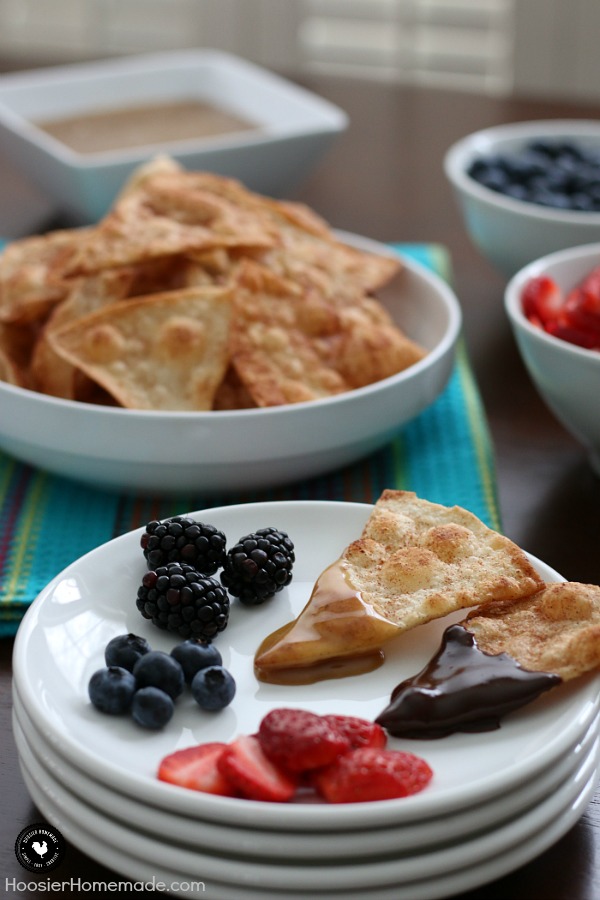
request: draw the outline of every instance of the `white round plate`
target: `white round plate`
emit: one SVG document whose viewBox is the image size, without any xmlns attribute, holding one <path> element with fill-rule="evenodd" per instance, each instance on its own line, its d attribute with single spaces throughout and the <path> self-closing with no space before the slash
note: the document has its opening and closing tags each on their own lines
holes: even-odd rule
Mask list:
<svg viewBox="0 0 600 900">
<path fill-rule="evenodd" d="M 34 801 L 44 815 L 75 845 L 107 865 L 113 865 L 103 853 L 102 844 L 127 854 L 126 868 L 122 870 L 129 878 L 136 878 L 136 862 L 147 867 L 146 881 L 159 878 L 162 872 L 176 872 L 180 883 L 201 879 L 209 885 L 209 896 L 214 896 L 211 888 L 214 883 L 224 885 L 223 876 L 226 871 L 229 900 L 234 896 L 239 900 L 248 889 L 272 896 L 272 892 L 292 898 L 299 892 L 318 891 L 321 896 L 344 890 L 346 896 L 377 896 L 378 890 L 423 887 L 422 872 L 428 872 L 427 884 L 436 880 L 444 891 L 428 896 L 443 896 L 452 882 L 463 881 L 469 869 L 479 870 L 485 865 L 486 881 L 494 878 L 488 864 L 497 864 L 500 857 L 506 866 L 512 852 L 522 857 L 524 846 L 531 842 L 546 849 L 560 822 L 560 835 L 577 820 L 594 790 L 598 776 L 598 739 L 575 777 L 562 785 L 555 794 L 524 815 L 497 830 L 491 830 L 473 841 L 447 847 L 437 852 L 402 858 L 396 856 L 374 863 L 357 859 L 353 865 L 297 865 L 262 864 L 242 859 L 233 862 L 230 857 L 210 856 L 150 839 L 93 810 L 56 782 L 50 773 L 38 764 L 26 746 L 21 747 L 20 761 L 24 778 Z M 86 835 L 92 838 L 91 849 L 86 842 Z"/>
<path fill-rule="evenodd" d="M 156 649 L 170 650 L 177 641 L 142 618 L 135 608 L 136 591 L 146 567 L 139 545 L 142 528 L 109 542 L 72 564 L 43 590 L 26 615 L 16 636 L 12 674 L 24 708 L 45 740 L 59 749 L 61 755 L 103 784 L 163 809 L 242 826 L 261 822 L 262 827 L 294 830 L 341 831 L 408 823 L 449 813 L 489 799 L 523 784 L 559 759 L 588 729 L 600 704 L 600 677 L 563 684 L 507 718 L 499 730 L 478 735 L 457 734 L 438 741 L 389 740 L 392 747 L 408 749 L 426 758 L 435 773 L 431 784 L 419 794 L 399 800 L 342 805 L 265 803 L 212 796 L 162 783 L 154 777 L 161 758 L 174 750 L 207 741 L 228 741 L 238 735 L 253 733 L 264 715 L 272 708 L 287 706 L 373 718 L 383 709 L 395 684 L 419 670 L 436 650 L 449 617 L 406 633 L 389 644 L 385 665 L 370 674 L 294 687 L 260 684 L 253 674 L 253 656 L 263 637 L 295 616 L 307 600 L 316 577 L 340 554 L 347 544 L 359 536 L 372 508 L 367 504 L 303 501 L 222 507 L 193 514 L 223 529 L 230 543 L 250 531 L 270 524 L 287 531 L 296 545 L 295 577 L 290 587 L 262 606 L 246 608 L 234 602 L 228 627 L 217 642 L 225 663 L 237 680 L 237 694 L 231 706 L 217 714 L 202 713 L 189 696 L 180 700 L 174 717 L 163 731 L 150 734 L 127 718 L 104 717 L 91 706 L 86 693 L 90 675 L 103 664 L 104 645 L 115 635 L 133 631 L 147 637 Z M 532 560 L 546 581 L 561 580 L 559 575 L 539 561 Z"/>
<path fill-rule="evenodd" d="M 438 844 L 455 843 L 489 828 L 498 827 L 538 804 L 581 768 L 582 761 L 598 738 L 598 715 L 582 740 L 559 761 L 526 784 L 499 797 L 457 813 L 401 826 L 354 831 L 323 833 L 272 831 L 255 828 L 240 828 L 167 812 L 114 792 L 74 767 L 44 743 L 15 695 L 13 709 L 13 724 L 18 746 L 26 746 L 41 767 L 47 770 L 59 785 L 67 788 L 77 798 L 100 813 L 104 813 L 130 828 L 171 842 L 205 851 L 266 861 L 279 860 L 344 860 L 348 858 L 380 857 L 390 854 L 405 855 L 411 851 L 423 851 Z"/>
</svg>

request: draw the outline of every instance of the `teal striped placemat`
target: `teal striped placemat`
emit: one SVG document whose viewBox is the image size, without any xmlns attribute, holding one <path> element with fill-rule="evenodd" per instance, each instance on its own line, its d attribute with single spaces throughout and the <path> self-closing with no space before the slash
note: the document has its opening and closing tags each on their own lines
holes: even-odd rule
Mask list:
<svg viewBox="0 0 600 900">
<path fill-rule="evenodd" d="M 234 503 L 302 499 L 374 502 L 385 488 L 414 490 L 419 496 L 438 503 L 464 506 L 495 530 L 501 528 L 497 497 L 493 451 L 485 414 L 463 341 L 459 343 L 455 367 L 446 389 L 431 407 L 407 424 L 384 448 L 359 462 L 331 474 L 270 490 L 205 495 L 198 493 L 168 497 L 132 496 L 97 490 L 22 464 L 0 451 L 0 637 L 13 636 L 24 613 L 41 589 L 68 564 L 95 547 L 152 519 Z M 398 251 L 450 279 L 450 260 L 444 248 L 436 245 L 397 244 Z"/>
</svg>

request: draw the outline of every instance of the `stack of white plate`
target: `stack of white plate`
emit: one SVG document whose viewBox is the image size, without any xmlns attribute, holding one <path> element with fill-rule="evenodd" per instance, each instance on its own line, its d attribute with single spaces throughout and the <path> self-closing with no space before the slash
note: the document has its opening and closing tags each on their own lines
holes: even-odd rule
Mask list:
<svg viewBox="0 0 600 900">
<path fill-rule="evenodd" d="M 498 731 L 427 741 L 390 740 L 390 747 L 409 750 L 425 758 L 435 772 L 431 784 L 421 793 L 401 800 L 335 805 L 314 802 L 278 804 L 217 797 L 165 784 L 155 778 L 159 762 L 165 754 L 194 744 L 254 733 L 266 711 L 285 706 L 373 718 L 383 709 L 395 684 L 418 671 L 436 650 L 448 619 L 421 627 L 390 644 L 383 667 L 366 675 L 294 687 L 259 684 L 252 671 L 253 654 L 263 637 L 295 616 L 306 602 L 315 579 L 361 531 L 371 507 L 361 504 L 307 502 L 251 504 L 202 511 L 194 515 L 223 529 L 231 543 L 251 531 L 271 524 L 290 533 L 297 550 L 293 585 L 259 608 L 232 607 L 230 623 L 217 642 L 225 664 L 236 677 L 237 693 L 230 707 L 219 713 L 202 713 L 189 696 L 179 699 L 174 719 L 160 732 L 145 732 L 127 718 L 106 717 L 93 709 L 86 695 L 89 676 L 103 664 L 104 647 L 110 638 L 129 631 L 144 635 L 156 649 L 170 650 L 177 641 L 141 619 L 135 607 L 136 590 L 145 569 L 137 531 L 106 544 L 69 567 L 44 590 L 25 617 L 14 647 L 14 729 L 23 775 L 37 808 L 72 844 L 116 872 L 135 881 L 172 885 L 173 892 L 218 900 L 336 896 L 398 900 L 433 900 L 466 891 L 502 876 L 535 857 L 556 842 L 581 817 L 598 781 L 600 679 L 588 678 L 556 688 L 504 720 Z M 533 563 L 547 581 L 561 580 L 556 573 L 534 558 Z"/>
</svg>

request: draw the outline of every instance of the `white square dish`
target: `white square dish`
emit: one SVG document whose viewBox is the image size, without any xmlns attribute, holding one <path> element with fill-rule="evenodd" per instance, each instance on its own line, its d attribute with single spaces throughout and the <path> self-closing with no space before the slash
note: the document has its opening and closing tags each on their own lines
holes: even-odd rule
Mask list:
<svg viewBox="0 0 600 900">
<path fill-rule="evenodd" d="M 126 178 L 135 167 L 161 152 L 169 155 L 188 168 L 206 170 L 240 179 L 249 189 L 279 197 L 305 176 L 336 135 L 347 127 L 347 115 L 334 105 L 277 75 L 230 54 L 209 49 L 138 56 L 40 69 L 0 76 L 0 146 L 17 166 L 78 224 L 94 223 L 105 214 Z M 252 125 L 239 131 L 81 153 L 41 128 L 40 123 L 60 119 L 89 116 L 106 111 L 195 100 L 208 104 Z"/>
</svg>

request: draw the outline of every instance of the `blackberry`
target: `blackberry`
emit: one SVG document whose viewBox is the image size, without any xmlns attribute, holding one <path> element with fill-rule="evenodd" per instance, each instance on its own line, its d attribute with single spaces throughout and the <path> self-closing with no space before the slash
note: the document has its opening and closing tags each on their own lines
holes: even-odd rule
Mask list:
<svg viewBox="0 0 600 900">
<path fill-rule="evenodd" d="M 224 630 L 228 623 L 230 602 L 225 590 L 215 578 L 201 574 L 190 565 L 175 562 L 154 569 L 146 573 L 138 590 L 136 604 L 143 617 L 149 619 L 159 628 L 175 633 L 184 638 L 194 637 L 209 643 L 216 635 Z"/>
<path fill-rule="evenodd" d="M 232 596 L 236 597 L 246 605 L 258 605 L 274 594 L 280 591 L 291 582 L 293 565 L 295 558 L 293 542 L 285 532 L 269 526 L 249 534 L 243 537 L 228 551 L 220 580 Z"/>
<path fill-rule="evenodd" d="M 206 575 L 212 575 L 223 565 L 226 553 L 226 535 L 212 525 L 196 521 L 191 518 L 178 516 L 162 521 L 153 521 L 147 524 L 140 542 L 149 570 L 173 562 L 181 562 L 192 566 L 199 572 Z"/>
</svg>

